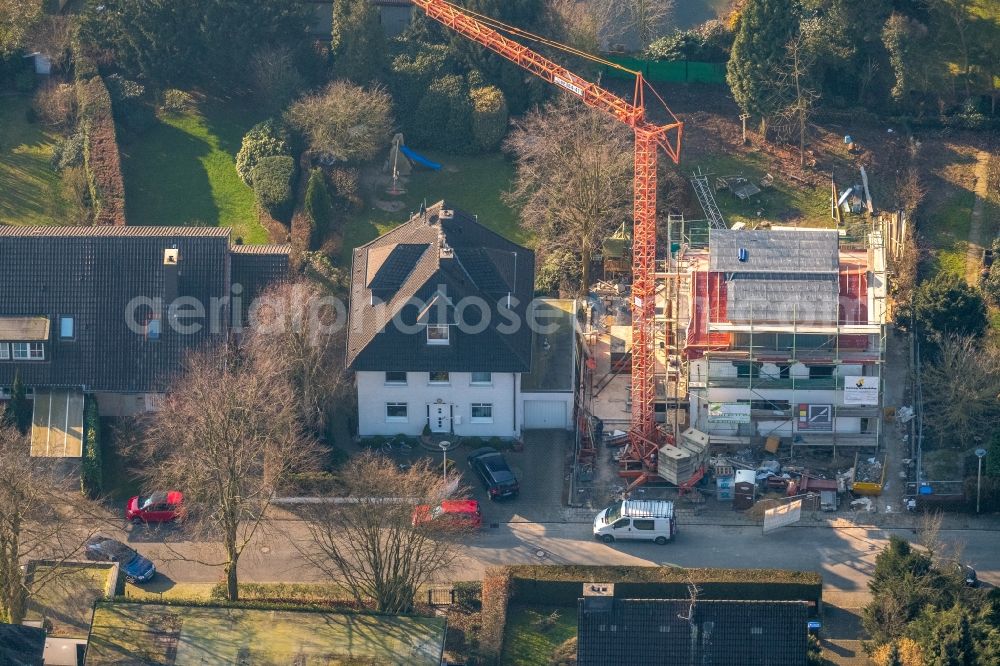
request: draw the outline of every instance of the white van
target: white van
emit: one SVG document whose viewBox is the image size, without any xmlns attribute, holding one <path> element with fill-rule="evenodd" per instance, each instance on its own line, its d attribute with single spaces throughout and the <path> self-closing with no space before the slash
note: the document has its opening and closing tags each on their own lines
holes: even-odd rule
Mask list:
<svg viewBox="0 0 1000 666">
<path fill-rule="evenodd" d="M 653 541 L 660 545 L 665 544 L 674 537 L 676 530 L 673 502 L 664 500 L 625 500 L 614 503 L 600 512 L 594 520 L 593 532 L 595 537 L 606 543 L 612 543 L 617 540 L 628 539 Z"/>
</svg>

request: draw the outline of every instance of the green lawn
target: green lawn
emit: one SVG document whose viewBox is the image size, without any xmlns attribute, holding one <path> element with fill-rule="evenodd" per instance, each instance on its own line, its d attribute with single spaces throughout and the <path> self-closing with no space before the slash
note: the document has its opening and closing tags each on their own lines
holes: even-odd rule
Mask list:
<svg viewBox="0 0 1000 666">
<path fill-rule="evenodd" d="M 78 564 L 69 563 L 53 573 L 49 566 L 39 566 L 34 569 L 35 580 L 48 580 L 44 584 L 36 587 L 30 596 L 26 620 L 48 620 L 52 625 L 51 636 L 85 638 L 89 630 L 94 602 L 105 597 L 110 585 L 111 565 L 106 563 Z"/>
<path fill-rule="evenodd" d="M 253 193 L 240 179 L 235 169 L 235 159 L 244 133 L 263 117 L 255 107 L 244 100 L 203 100 L 197 109 L 181 114 L 164 114 L 157 125 L 122 148 L 128 219 L 132 225 L 203 226 L 232 227 L 234 238 L 241 236 L 246 243 L 264 243 L 268 241 L 267 231 L 257 222 Z"/>
<path fill-rule="evenodd" d="M 556 648 L 577 633 L 577 609 L 573 607 L 527 607 L 512 605 L 508 611 L 503 654 L 500 662 L 505 665 L 530 666 L 548 666 Z M 548 618 L 554 612 L 559 614 L 554 623 L 547 627 L 539 625 L 544 618 Z"/>
<path fill-rule="evenodd" d="M 716 192 L 716 201 L 728 225 L 738 222 L 750 224 L 765 220 L 780 224 L 794 223 L 812 227 L 830 227 L 834 224 L 830 216 L 829 187 L 813 187 L 786 183 L 778 178 L 779 174 L 775 173 L 774 185 L 748 201 L 742 201 L 727 191 Z M 692 172 L 700 167 L 703 173 L 710 174 L 709 180 L 714 189 L 716 177 L 741 175 L 756 183 L 768 172 L 764 161 L 760 156 L 715 153 L 688 158 L 688 163 Z M 692 196 L 693 204 L 698 214 L 703 215 L 696 198 Z"/>
<path fill-rule="evenodd" d="M 971 219 L 971 213 L 975 198 L 974 192 L 956 188 L 934 211 L 926 215 L 924 228 L 928 247 L 933 248 L 933 272 L 944 271 L 965 279 L 966 256 Z"/>
<path fill-rule="evenodd" d="M 98 603 L 95 607 L 92 631 L 87 652 L 87 663 L 95 665 L 133 663 L 230 664 L 241 663 L 268 664 L 316 663 L 331 664 L 396 664 L 412 666 L 436 666 L 440 661 L 445 632 L 445 621 L 439 618 L 280 610 L 257 610 L 217 607 L 187 607 L 125 603 Z"/>
<path fill-rule="evenodd" d="M 58 137 L 55 133 L 46 131 L 39 125 L 26 123 L 26 111 L 30 108 L 31 97 L 27 95 L 1 95 L 0 100 L 0 223 L 25 226 L 42 225 L 53 225 L 62 223 L 65 206 L 61 192 L 61 181 L 59 175 L 50 165 L 53 146 Z"/>
<path fill-rule="evenodd" d="M 420 153 L 444 166 L 443 170 L 437 171 L 416 167 L 405 186 L 406 193 L 398 197 L 391 197 L 383 191 L 367 192 L 368 209 L 349 218 L 345 226 L 342 259 L 349 266 L 352 249 L 370 241 L 408 219 L 411 212 L 416 212 L 425 199 L 429 205 L 445 198 L 459 208 L 476 215 L 482 224 L 516 242 L 531 245 L 532 235 L 519 228 L 517 211 L 502 203 L 501 194 L 509 188 L 514 175 L 514 165 L 500 153 L 475 156 L 456 156 L 430 151 Z M 376 208 L 372 202 L 373 198 L 387 201 L 395 199 L 405 203 L 401 211 L 392 213 Z"/>
</svg>

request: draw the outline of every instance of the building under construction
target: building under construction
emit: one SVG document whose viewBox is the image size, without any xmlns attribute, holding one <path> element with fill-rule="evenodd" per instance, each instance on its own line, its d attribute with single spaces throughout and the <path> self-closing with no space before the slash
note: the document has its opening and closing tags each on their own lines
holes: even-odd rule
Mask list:
<svg viewBox="0 0 1000 666">
<path fill-rule="evenodd" d="M 879 447 L 881 436 L 881 376 L 885 347 L 886 261 L 880 221 L 864 222 L 853 236 L 842 230 L 769 226 L 733 229 L 676 217 L 670 219 L 670 255 L 658 265 L 656 393 L 656 417 L 668 441 L 677 443 L 661 450 L 660 467 L 695 466 L 705 461 L 709 452 L 756 445 L 795 456 L 797 447 L 869 449 Z M 602 425 L 606 438 L 626 429 L 629 417 L 628 286 L 602 282 L 588 334 L 592 378 L 585 404 Z M 679 451 L 691 450 L 690 460 L 674 461 Z M 676 474 L 661 469 L 660 476 L 671 481 Z M 707 442 L 705 455 L 698 456 L 699 442 Z"/>
</svg>

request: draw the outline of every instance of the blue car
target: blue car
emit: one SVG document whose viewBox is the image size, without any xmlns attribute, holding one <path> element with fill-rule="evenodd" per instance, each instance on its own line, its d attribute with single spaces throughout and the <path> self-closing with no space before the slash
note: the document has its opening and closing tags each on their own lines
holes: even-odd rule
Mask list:
<svg viewBox="0 0 1000 666">
<path fill-rule="evenodd" d="M 89 539 L 85 545 L 85 555 L 88 560 L 96 561 L 117 562 L 127 581 L 131 583 L 144 583 L 150 581 L 156 573 L 155 567 L 151 561 L 137 553 L 135 550 L 119 541 L 103 536 L 97 535 Z"/>
</svg>

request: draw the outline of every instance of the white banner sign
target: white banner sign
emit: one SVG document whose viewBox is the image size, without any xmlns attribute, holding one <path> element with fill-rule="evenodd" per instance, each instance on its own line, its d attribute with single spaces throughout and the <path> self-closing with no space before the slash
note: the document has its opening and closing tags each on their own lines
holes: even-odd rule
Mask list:
<svg viewBox="0 0 1000 666">
<path fill-rule="evenodd" d="M 879 405 L 879 378 L 871 376 L 846 376 L 844 380 L 844 405 Z"/>
<path fill-rule="evenodd" d="M 583 88 L 568 80 L 557 75 L 553 75 L 553 80 L 555 84 L 583 98 L 584 92 Z"/>
<path fill-rule="evenodd" d="M 801 517 L 802 500 L 798 499 L 786 504 L 782 505 L 766 510 L 764 515 L 763 532 L 767 533 L 781 527 L 793 524 L 799 521 Z"/>
<path fill-rule="evenodd" d="M 722 403 L 714 402 L 709 404 L 708 409 L 708 422 L 714 424 L 747 424 L 751 422 L 751 405 L 748 403 Z"/>
</svg>

